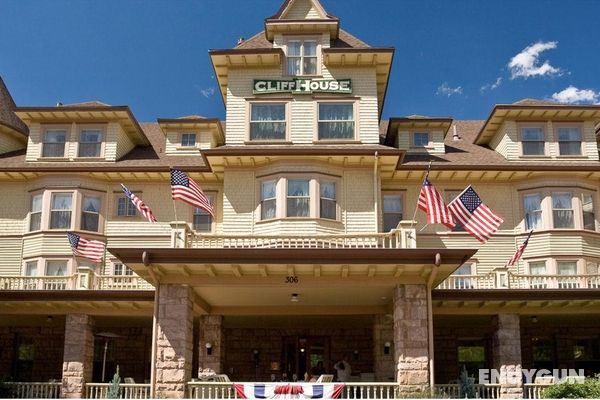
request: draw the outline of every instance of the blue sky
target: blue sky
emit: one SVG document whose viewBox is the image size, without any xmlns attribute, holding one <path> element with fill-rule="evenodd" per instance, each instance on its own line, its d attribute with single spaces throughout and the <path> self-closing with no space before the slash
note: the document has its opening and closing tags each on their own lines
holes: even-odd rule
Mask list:
<svg viewBox="0 0 600 400">
<path fill-rule="evenodd" d="M 128 0 L 84 1 L 0 0 L 0 73 L 19 105 L 53 105 L 58 101 L 68 103 L 96 99 L 115 105 L 129 105 L 139 121 L 152 121 L 159 117 L 174 117 L 192 114 L 223 118 L 224 110 L 207 52 L 210 48 L 232 48 L 239 37 L 249 37 L 263 28 L 264 17 L 274 14 L 283 0 L 184 0 L 156 1 Z M 446 0 L 433 1 L 419 0 L 321 0 L 328 12 L 339 17 L 343 28 L 373 46 L 395 46 L 396 52 L 383 116 L 424 115 L 449 116 L 461 119 L 486 118 L 494 104 L 511 102 L 523 98 L 556 98 L 566 101 L 600 103 L 600 33 L 597 29 L 600 1 Z"/>
</svg>

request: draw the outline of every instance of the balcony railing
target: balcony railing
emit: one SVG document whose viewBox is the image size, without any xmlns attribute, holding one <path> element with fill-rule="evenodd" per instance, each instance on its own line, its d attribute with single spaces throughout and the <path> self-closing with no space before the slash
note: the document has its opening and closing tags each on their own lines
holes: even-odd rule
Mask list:
<svg viewBox="0 0 600 400">
<path fill-rule="evenodd" d="M 454 275 L 450 276 L 437 287 L 437 289 L 457 289 L 461 290 L 484 289 L 596 289 L 600 288 L 600 274 L 570 275 L 538 275 L 516 274 L 503 268 L 492 271 L 488 274 L 472 275 Z"/>
<path fill-rule="evenodd" d="M 72 275 L 70 276 L 4 276 L 0 277 L 0 290 L 67 290 L 75 288 L 76 275 Z"/>
<path fill-rule="evenodd" d="M 151 384 L 136 384 L 120 384 L 119 386 L 121 399 L 149 399 L 151 391 Z M 86 386 L 86 399 L 106 399 L 111 383 L 88 383 Z"/>
<path fill-rule="evenodd" d="M 154 290 L 154 287 L 149 283 L 136 275 L 94 275 L 88 271 L 84 273 L 78 273 L 73 275 L 67 276 L 0 276 L 0 290 L 84 290 L 88 289 L 93 290 Z"/>
<path fill-rule="evenodd" d="M 149 283 L 140 277 L 132 275 L 95 275 L 95 289 L 102 290 L 154 290 L 154 287 Z"/>
<path fill-rule="evenodd" d="M 461 391 L 459 384 L 436 384 L 434 387 L 434 392 L 433 397 L 460 398 L 464 398 L 466 397 Z M 476 393 L 475 397 L 485 399 L 496 399 L 500 398 L 500 384 L 473 384 Z"/>
</svg>

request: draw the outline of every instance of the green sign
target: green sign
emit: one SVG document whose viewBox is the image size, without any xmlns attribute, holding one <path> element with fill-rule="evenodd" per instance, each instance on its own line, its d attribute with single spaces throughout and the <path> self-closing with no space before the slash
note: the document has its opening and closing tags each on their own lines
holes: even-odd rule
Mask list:
<svg viewBox="0 0 600 400">
<path fill-rule="evenodd" d="M 351 79 L 343 79 L 339 80 L 327 79 L 297 79 L 288 80 L 254 80 L 253 93 L 258 94 L 287 93 L 300 94 L 323 93 L 352 94 L 352 86 Z"/>
</svg>

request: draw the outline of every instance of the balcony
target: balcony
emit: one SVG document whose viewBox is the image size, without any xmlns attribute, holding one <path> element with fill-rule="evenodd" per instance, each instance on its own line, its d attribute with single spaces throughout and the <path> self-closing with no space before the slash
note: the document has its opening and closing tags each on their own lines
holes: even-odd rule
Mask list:
<svg viewBox="0 0 600 400">
<path fill-rule="evenodd" d="M 435 289 L 454 289 L 458 290 L 493 289 L 600 289 L 600 274 L 578 275 L 538 275 L 516 274 L 504 268 L 499 268 L 489 273 L 474 275 L 451 275 Z"/>
<path fill-rule="evenodd" d="M 95 275 L 93 271 L 86 269 L 70 276 L 0 276 L 0 290 L 12 291 L 29 290 L 49 290 L 53 291 L 60 290 L 154 290 L 153 286 L 143 279 L 135 275 Z"/>
</svg>

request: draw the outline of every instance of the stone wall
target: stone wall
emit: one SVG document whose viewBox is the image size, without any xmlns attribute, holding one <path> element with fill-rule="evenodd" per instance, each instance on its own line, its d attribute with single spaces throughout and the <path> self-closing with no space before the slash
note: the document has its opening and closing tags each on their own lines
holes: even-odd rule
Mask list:
<svg viewBox="0 0 600 400">
<path fill-rule="evenodd" d="M 218 374 L 223 373 L 223 362 L 225 354 L 225 348 L 223 338 L 223 326 L 222 328 L 223 317 L 216 315 L 207 315 L 199 318 L 198 351 L 198 358 L 199 372 L 203 369 L 209 368 L 213 370 Z M 211 345 L 210 350 L 206 347 L 207 343 Z"/>
<path fill-rule="evenodd" d="M 85 396 L 85 384 L 92 381 L 92 369 L 94 350 L 94 318 L 85 314 L 68 314 L 66 317 L 65 327 L 64 350 L 62 380 L 61 397 L 72 398 L 81 398 Z"/>
</svg>

